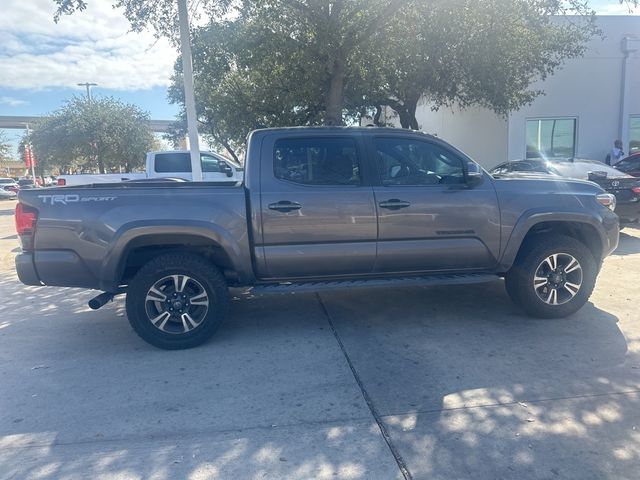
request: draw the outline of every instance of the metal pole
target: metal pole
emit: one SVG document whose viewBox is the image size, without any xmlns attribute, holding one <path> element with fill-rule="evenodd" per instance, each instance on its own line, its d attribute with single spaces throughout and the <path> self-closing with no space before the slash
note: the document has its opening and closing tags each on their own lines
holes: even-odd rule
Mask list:
<svg viewBox="0 0 640 480">
<path fill-rule="evenodd" d="M 84 83 L 79 83 L 76 85 L 80 86 L 84 86 L 86 87 L 87 97 L 88 102 L 91 102 L 92 100 L 91 94 L 90 87 L 99 85 L 96 83 L 92 83 L 86 82 Z"/>
<path fill-rule="evenodd" d="M 190 146 L 192 171 L 192 175 L 193 181 L 202 181 L 202 171 L 200 159 L 195 103 L 193 79 L 193 71 L 188 14 L 186 0 L 177 0 L 178 4 L 178 12 L 180 28 L 180 39 L 183 69 L 185 104 L 187 120 L 187 127 Z"/>
</svg>

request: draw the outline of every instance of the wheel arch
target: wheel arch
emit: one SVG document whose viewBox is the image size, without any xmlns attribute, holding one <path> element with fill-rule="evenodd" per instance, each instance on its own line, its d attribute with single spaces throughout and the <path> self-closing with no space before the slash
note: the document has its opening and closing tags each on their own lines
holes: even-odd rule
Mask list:
<svg viewBox="0 0 640 480">
<path fill-rule="evenodd" d="M 587 215 L 570 213 L 566 214 L 549 213 L 534 215 L 519 221 L 512 233 L 500 263 L 500 269 L 503 273 L 511 268 L 523 246 L 527 241 L 536 236 L 551 234 L 557 234 L 569 236 L 575 238 L 582 243 L 591 251 L 597 264 L 600 265 L 605 255 L 607 239 L 596 219 Z"/>
<path fill-rule="evenodd" d="M 141 266 L 160 255 L 173 252 L 182 251 L 196 254 L 210 261 L 221 269 L 231 282 L 250 282 L 252 274 L 243 268 L 242 255 L 243 250 L 228 232 L 210 225 L 196 225 L 192 223 L 187 225 L 183 224 L 167 225 L 139 225 L 131 227 L 124 227 L 113 243 L 101 269 L 102 288 L 107 291 L 126 283 Z"/>
</svg>

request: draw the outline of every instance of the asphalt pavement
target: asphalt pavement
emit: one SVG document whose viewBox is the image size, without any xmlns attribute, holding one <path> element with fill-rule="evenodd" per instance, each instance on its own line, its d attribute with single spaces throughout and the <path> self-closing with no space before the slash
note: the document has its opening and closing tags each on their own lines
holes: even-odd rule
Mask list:
<svg viewBox="0 0 640 480">
<path fill-rule="evenodd" d="M 344 292 L 234 299 L 227 321 L 209 343 L 196 349 L 171 352 L 155 349 L 138 338 L 128 324 L 121 298 L 94 313 L 85 304 L 95 293 L 82 290 L 24 286 L 17 281 L 12 262 L 18 245 L 13 226 L 13 202 L 0 202 L 0 479 L 506 479 L 638 479 L 640 459 L 640 229 L 622 234 L 620 248 L 606 261 L 591 302 L 571 318 L 560 320 L 537 320 L 526 317 L 509 301 L 501 281 L 485 285 Z"/>
</svg>

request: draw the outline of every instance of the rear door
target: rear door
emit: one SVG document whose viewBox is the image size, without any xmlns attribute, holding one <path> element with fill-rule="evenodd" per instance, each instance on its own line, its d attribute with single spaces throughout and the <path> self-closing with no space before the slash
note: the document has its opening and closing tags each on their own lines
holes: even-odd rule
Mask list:
<svg viewBox="0 0 640 480">
<path fill-rule="evenodd" d="M 379 225 L 378 250 L 374 272 L 425 272 L 455 270 L 486 270 L 496 265 L 500 247 L 500 216 L 497 198 L 492 182 L 485 173 L 481 182 L 472 186 L 467 183 L 465 174 L 467 158 L 444 143 L 416 136 L 381 135 L 371 138 L 370 151 L 378 170 L 379 184 L 374 189 Z"/>
<path fill-rule="evenodd" d="M 331 135 L 281 136 L 275 134 L 265 137 L 261 149 L 261 231 L 256 241 L 256 267 L 261 278 L 295 278 L 367 274 L 372 272 L 376 251 L 377 224 L 373 190 L 366 180 L 367 175 L 362 165 L 362 143 L 358 136 L 335 133 Z"/>
</svg>

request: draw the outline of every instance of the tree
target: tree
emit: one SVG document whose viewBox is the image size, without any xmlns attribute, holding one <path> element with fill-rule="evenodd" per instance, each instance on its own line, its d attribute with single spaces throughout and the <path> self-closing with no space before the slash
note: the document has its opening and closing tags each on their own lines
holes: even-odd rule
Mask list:
<svg viewBox="0 0 640 480">
<path fill-rule="evenodd" d="M 272 85 L 286 86 L 282 96 L 287 100 L 297 98 L 296 112 L 305 109 L 307 104 L 321 105 L 321 115 L 326 125 L 342 124 L 345 113 L 388 105 L 397 112 L 403 126 L 417 128 L 415 113 L 418 101 L 426 97 L 436 107 L 455 103 L 462 106 L 483 105 L 503 114 L 533 100 L 541 92 L 528 89 L 533 82 L 550 74 L 566 60 L 582 54 L 586 40 L 596 32 L 587 0 L 331 0 L 203 0 L 198 3 L 213 20 L 234 7 L 236 28 L 245 38 L 235 37 L 239 45 L 254 46 L 243 53 L 236 49 L 223 73 L 226 81 L 236 76 L 233 86 L 251 94 L 275 91 L 254 82 L 265 81 Z M 175 39 L 176 21 L 174 0 L 117 0 L 112 5 L 123 8 L 135 31 L 151 26 L 157 35 L 166 35 Z M 57 17 L 86 7 L 84 0 L 54 0 L 58 7 Z M 551 19 L 552 14 L 579 14 L 574 21 L 558 22 Z M 638 0 L 612 0 L 632 6 L 638 6 Z M 287 108 L 281 109 L 287 116 L 290 112 L 289 104 L 282 103 Z M 272 57 L 279 65 L 266 65 Z"/>
<path fill-rule="evenodd" d="M 4 160 L 10 158 L 11 144 L 4 131 L 0 131 L 0 160 Z"/>
<path fill-rule="evenodd" d="M 285 46 L 280 45 L 278 53 L 268 55 L 269 43 L 252 23 L 236 22 L 212 23 L 194 32 L 193 55 L 197 110 L 200 130 L 208 139 L 221 146 L 237 160 L 248 131 L 260 127 L 321 124 L 323 111 L 321 86 L 314 80 L 314 71 L 300 69 L 287 76 L 277 73 L 290 68 L 289 61 L 296 52 L 290 51 L 283 53 Z M 181 61 L 177 60 L 169 97 L 172 102 L 184 105 Z M 184 135 L 184 110 L 176 130 L 177 135 Z"/>
<path fill-rule="evenodd" d="M 29 139 L 40 164 L 49 168 L 57 167 L 63 171 L 77 170 L 106 172 L 122 169 L 127 172 L 144 165 L 145 153 L 153 147 L 155 139 L 149 125 L 149 115 L 133 105 L 120 102 L 110 97 L 99 97 L 88 101 L 83 97 L 74 97 L 59 109 L 35 124 Z"/>
<path fill-rule="evenodd" d="M 426 99 L 434 109 L 444 106 L 458 105 L 463 108 L 478 105 L 494 110 L 498 114 L 503 115 L 533 101 L 543 91 L 530 89 L 530 85 L 537 79 L 543 80 L 568 59 L 578 57 L 584 53 L 587 41 L 598 32 L 592 11 L 582 1 L 574 2 L 565 8 L 554 0 L 533 1 L 529 0 L 450 0 L 446 2 L 435 2 L 427 7 L 423 4 L 401 11 L 394 22 L 374 39 L 376 43 L 364 55 L 368 63 L 370 102 L 391 107 L 398 115 L 401 125 L 406 128 L 419 128 L 415 114 L 419 102 Z M 555 18 L 551 15 L 575 13 L 571 20 Z"/>
</svg>

